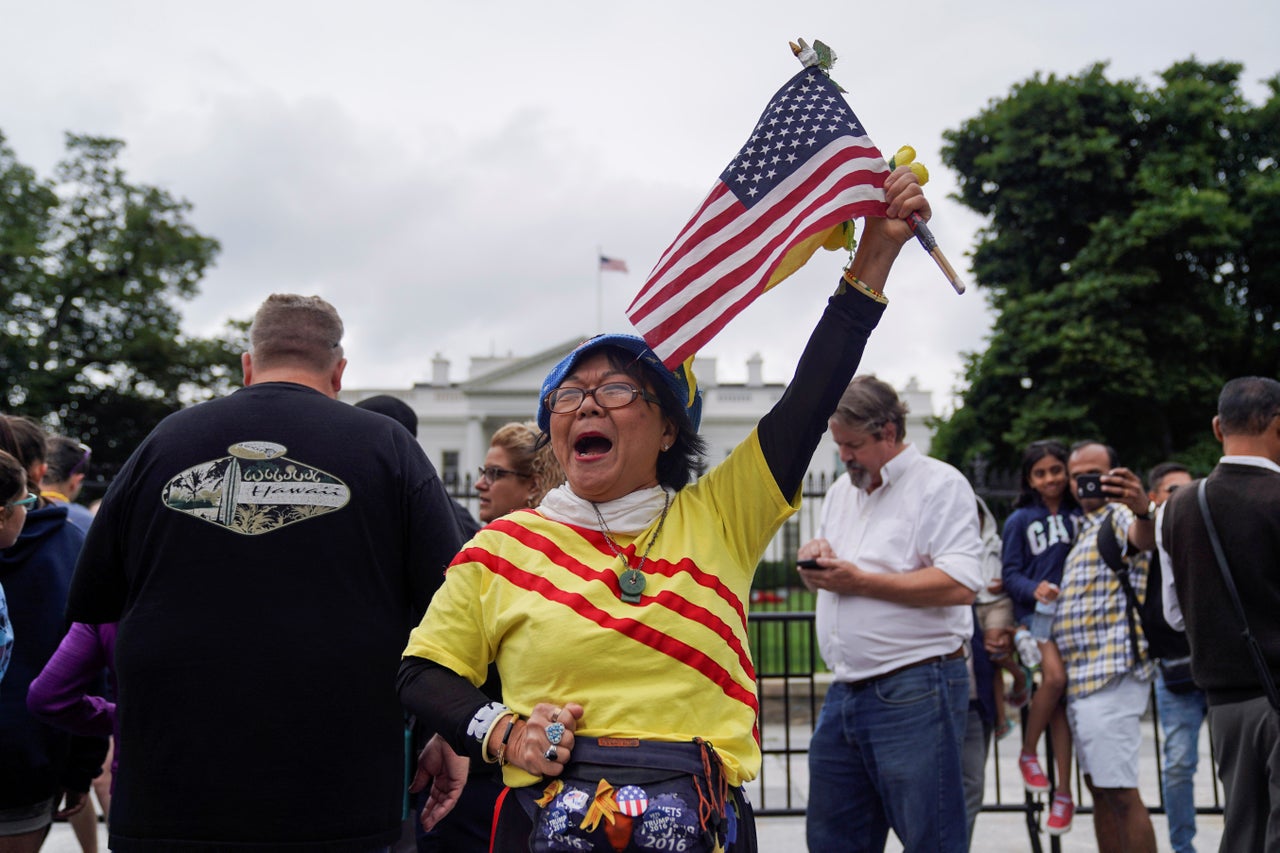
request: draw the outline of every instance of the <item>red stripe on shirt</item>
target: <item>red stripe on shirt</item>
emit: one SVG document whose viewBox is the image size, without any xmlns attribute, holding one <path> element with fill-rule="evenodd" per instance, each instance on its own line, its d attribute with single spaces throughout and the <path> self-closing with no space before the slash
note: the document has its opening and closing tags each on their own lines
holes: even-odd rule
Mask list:
<svg viewBox="0 0 1280 853">
<path fill-rule="evenodd" d="M 527 571 L 481 547 L 471 547 L 461 551 L 453 563 L 476 562 L 519 587 L 542 595 L 544 599 L 566 605 L 582 616 L 605 628 L 615 631 L 691 667 L 719 686 L 726 695 L 744 703 L 758 714 L 758 701 L 752 692 L 739 685 L 727 670 L 703 652 L 636 620 L 618 618 L 601 609 L 580 594 L 566 592 L 541 575 Z M 615 571 L 593 569 L 570 556 L 553 540 L 508 519 L 490 523 L 489 529 L 509 536 L 541 554 L 552 563 L 584 580 L 604 582 L 615 596 L 621 597 L 618 575 Z M 755 671 L 750 656 L 730 626 L 712 612 L 670 591 L 665 591 L 646 599 L 714 632 L 728 643 L 744 672 L 754 683 Z M 716 578 L 700 570 L 690 571 L 681 567 L 694 565 L 686 559 L 677 564 L 656 560 L 645 565 L 666 576 L 685 570 L 700 585 L 717 591 L 736 608 L 745 629 L 746 620 L 739 601 Z M 603 534 L 588 529 L 565 524 L 580 534 L 585 541 L 593 545 L 591 533 L 600 537 L 600 553 L 611 556 L 613 552 L 604 550 Z"/>
</svg>

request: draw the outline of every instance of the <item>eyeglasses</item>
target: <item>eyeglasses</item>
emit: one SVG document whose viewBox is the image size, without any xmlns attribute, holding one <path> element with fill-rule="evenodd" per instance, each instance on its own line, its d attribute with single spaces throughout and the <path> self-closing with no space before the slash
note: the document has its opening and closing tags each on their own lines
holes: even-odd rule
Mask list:
<svg viewBox="0 0 1280 853">
<path fill-rule="evenodd" d="M 28 508 L 28 509 L 37 503 L 38 497 L 36 494 L 28 493 L 26 497 L 5 504 L 5 508 L 19 507 Z"/>
<path fill-rule="evenodd" d="M 481 480 L 487 480 L 491 483 L 496 482 L 506 476 L 514 476 L 522 478 L 529 478 L 531 475 L 508 469 L 497 466 L 487 466 L 478 468 L 478 474 L 477 483 Z"/>
<path fill-rule="evenodd" d="M 659 403 L 658 398 L 629 383 L 621 382 L 605 383 L 593 389 L 570 387 L 557 388 L 546 395 L 545 402 L 551 412 L 563 414 L 577 411 L 589 395 L 604 409 L 615 409 L 625 407 L 639 397 L 650 403 Z"/>
<path fill-rule="evenodd" d="M 92 451 L 87 445 L 82 443 L 78 445 L 82 453 L 81 457 L 68 473 L 69 477 L 79 472 L 82 468 L 86 467 L 91 457 Z"/>
</svg>

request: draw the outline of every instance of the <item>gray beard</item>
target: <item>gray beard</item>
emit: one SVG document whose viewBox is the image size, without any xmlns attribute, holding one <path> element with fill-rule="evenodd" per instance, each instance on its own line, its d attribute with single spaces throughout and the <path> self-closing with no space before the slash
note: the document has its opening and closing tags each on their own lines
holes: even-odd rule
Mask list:
<svg viewBox="0 0 1280 853">
<path fill-rule="evenodd" d="M 852 482 L 856 487 L 865 492 L 869 490 L 872 480 L 871 472 L 864 468 L 852 466 L 847 466 L 847 470 Z"/>
</svg>

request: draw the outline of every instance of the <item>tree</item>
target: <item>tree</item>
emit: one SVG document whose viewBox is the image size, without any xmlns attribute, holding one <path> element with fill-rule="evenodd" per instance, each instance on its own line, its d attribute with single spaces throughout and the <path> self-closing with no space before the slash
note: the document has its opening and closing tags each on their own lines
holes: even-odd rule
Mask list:
<svg viewBox="0 0 1280 853">
<path fill-rule="evenodd" d="M 5 308 L 0 329 L 0 374 L 5 381 L 0 410 L 33 416 L 55 430 L 87 442 L 94 450 L 95 467 L 116 468 L 158 421 L 181 406 L 225 392 L 237 375 L 240 335 L 233 323 L 221 337 L 206 339 L 183 335 L 177 303 L 197 295 L 199 280 L 218 252 L 218 242 L 198 233 L 186 219 L 192 205 L 158 188 L 131 184 L 117 164 L 122 141 L 67 134 L 67 157 L 57 166 L 55 180 L 44 180 L 18 161 L 0 133 L 0 297 Z"/>
<path fill-rule="evenodd" d="M 1037 438 L 1103 438 L 1136 470 L 1172 457 L 1206 469 L 1219 451 L 1208 429 L 1222 382 L 1240 374 L 1280 374 L 1280 211 L 1280 76 L 1268 80 L 1269 97 L 1261 107 L 1248 104 L 1237 87 L 1241 65 L 1223 62 L 1203 64 L 1192 59 L 1172 65 L 1154 90 L 1136 81 L 1108 81 L 1101 63 L 1067 79 L 1032 77 L 945 137 L 944 160 L 959 173 L 959 201 L 988 218 L 973 253 L 975 277 L 984 285 L 996 317 L 986 352 L 967 354 L 961 408 L 940 424 L 931 451 L 962 467 L 981 459 L 998 469 L 1016 469 L 1023 446 Z"/>
</svg>

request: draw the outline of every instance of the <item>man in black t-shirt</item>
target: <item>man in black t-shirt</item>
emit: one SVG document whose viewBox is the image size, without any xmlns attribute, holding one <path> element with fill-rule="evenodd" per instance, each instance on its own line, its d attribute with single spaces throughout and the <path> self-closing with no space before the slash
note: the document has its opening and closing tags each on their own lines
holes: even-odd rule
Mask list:
<svg viewBox="0 0 1280 853">
<path fill-rule="evenodd" d="M 403 428 L 386 418 L 336 401 L 343 373 L 342 323 L 333 307 L 318 297 L 273 295 L 259 308 L 250 331 L 250 351 L 242 357 L 245 389 L 167 417 L 142 443 L 113 482 L 91 529 L 71 588 L 69 618 L 92 623 L 119 621 L 117 651 L 120 766 L 111 820 L 112 851 L 295 850 L 364 853 L 398 837 L 404 778 L 404 726 L 393 684 L 405 636 L 420 617 L 463 540 L 447 496 L 423 450 Z"/>
</svg>

